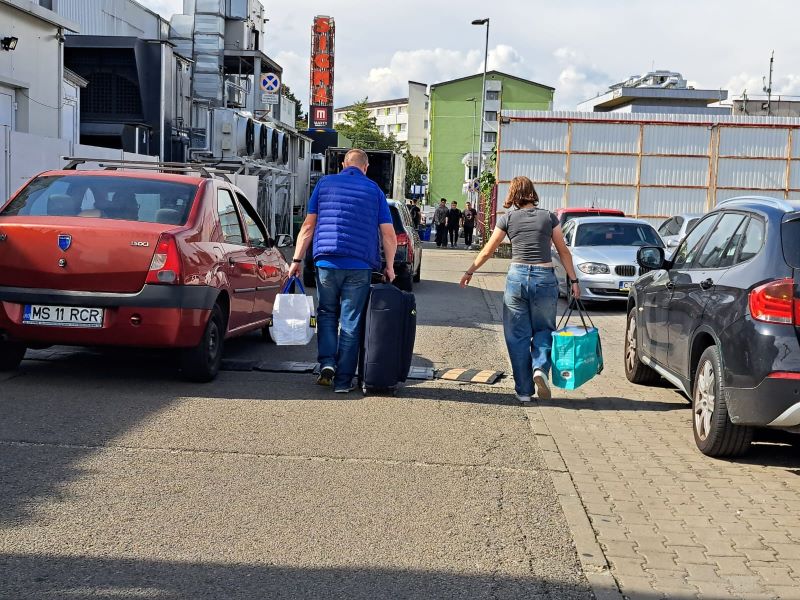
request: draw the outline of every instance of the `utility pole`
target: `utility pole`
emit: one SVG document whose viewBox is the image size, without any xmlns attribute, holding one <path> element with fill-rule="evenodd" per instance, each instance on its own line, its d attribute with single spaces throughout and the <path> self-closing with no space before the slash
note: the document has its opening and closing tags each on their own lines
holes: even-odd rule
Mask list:
<svg viewBox="0 0 800 600">
<path fill-rule="evenodd" d="M 774 54 L 774 50 L 773 50 L 770 58 L 769 75 L 768 84 L 764 85 L 763 91 L 767 93 L 768 97 L 767 106 L 767 116 L 771 116 L 771 100 L 772 84 L 773 76 Z"/>
</svg>

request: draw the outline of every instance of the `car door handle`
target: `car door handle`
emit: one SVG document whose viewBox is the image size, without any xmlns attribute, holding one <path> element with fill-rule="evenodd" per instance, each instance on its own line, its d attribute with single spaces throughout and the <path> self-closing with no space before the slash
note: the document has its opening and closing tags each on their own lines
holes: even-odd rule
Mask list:
<svg viewBox="0 0 800 600">
<path fill-rule="evenodd" d="M 257 264 L 258 268 L 263 268 L 263 267 L 265 263 L 263 261 L 259 260 L 258 259 Z"/>
<path fill-rule="evenodd" d="M 669 290 L 673 290 L 675 287 L 675 283 L 671 281 L 669 281 L 666 285 L 665 287 Z"/>
<path fill-rule="evenodd" d="M 700 286 L 703 290 L 707 290 L 711 288 L 714 284 L 713 280 L 711 278 L 707 278 L 707 279 L 700 282 Z"/>
<path fill-rule="evenodd" d="M 236 265 L 236 262 L 234 258 L 233 257 L 229 257 L 228 260 L 228 265 L 232 267 Z"/>
</svg>

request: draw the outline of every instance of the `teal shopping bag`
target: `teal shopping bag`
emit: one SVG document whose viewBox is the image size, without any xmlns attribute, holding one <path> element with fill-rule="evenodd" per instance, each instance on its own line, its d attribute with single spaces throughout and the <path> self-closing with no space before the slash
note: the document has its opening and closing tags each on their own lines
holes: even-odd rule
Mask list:
<svg viewBox="0 0 800 600">
<path fill-rule="evenodd" d="M 576 299 L 575 303 L 582 325 L 570 326 L 569 321 L 573 311 L 571 307 L 566 310 L 552 336 L 552 381 L 555 386 L 563 389 L 572 390 L 577 389 L 603 370 L 602 348 L 598 329 L 594 326 L 580 301 Z"/>
</svg>

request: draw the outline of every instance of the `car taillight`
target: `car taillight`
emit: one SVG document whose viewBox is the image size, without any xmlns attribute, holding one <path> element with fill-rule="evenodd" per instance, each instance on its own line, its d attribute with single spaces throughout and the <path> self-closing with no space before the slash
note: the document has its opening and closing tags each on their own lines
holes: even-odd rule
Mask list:
<svg viewBox="0 0 800 600">
<path fill-rule="evenodd" d="M 759 321 L 773 323 L 800 324 L 800 302 L 794 298 L 795 284 L 793 279 L 787 278 L 768 283 L 753 289 L 749 296 L 749 307 L 752 318 Z"/>
<path fill-rule="evenodd" d="M 398 245 L 408 245 L 409 239 L 408 235 L 405 233 L 400 233 L 396 235 Z"/>
<path fill-rule="evenodd" d="M 773 379 L 796 380 L 800 380 L 800 373 L 796 372 L 772 372 L 766 378 Z"/>
<path fill-rule="evenodd" d="M 147 284 L 179 284 L 181 276 L 181 261 L 175 238 L 171 235 L 167 234 L 162 234 L 159 239 L 154 253 L 146 280 Z"/>
</svg>

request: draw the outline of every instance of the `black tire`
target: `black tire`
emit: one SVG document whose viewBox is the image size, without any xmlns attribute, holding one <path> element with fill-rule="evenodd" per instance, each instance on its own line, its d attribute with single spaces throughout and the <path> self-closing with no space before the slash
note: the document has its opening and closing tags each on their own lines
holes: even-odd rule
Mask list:
<svg viewBox="0 0 800 600">
<path fill-rule="evenodd" d="M 711 346 L 704 351 L 699 360 L 694 376 L 692 399 L 692 426 L 696 445 L 703 454 L 712 457 L 734 457 L 744 455 L 748 450 L 753 439 L 754 427 L 733 424 L 729 417 L 725 400 L 725 392 L 721 377 L 722 369 L 720 353 L 716 346 Z"/>
<path fill-rule="evenodd" d="M 394 285 L 401 290 L 409 292 L 413 292 L 413 278 L 411 270 L 407 267 L 399 273 L 397 273 L 394 281 Z"/>
<path fill-rule="evenodd" d="M 420 258 L 420 263 L 418 268 L 416 272 L 413 277 L 413 282 L 417 283 L 421 281 L 421 273 L 422 261 Z"/>
<path fill-rule="evenodd" d="M 190 381 L 203 383 L 211 381 L 216 378 L 220 368 L 224 349 L 224 340 L 226 329 L 226 319 L 220 306 L 215 304 L 200 342 L 196 347 L 181 350 L 181 368 L 184 378 Z"/>
<path fill-rule="evenodd" d="M 637 310 L 636 306 L 633 306 L 627 316 L 623 356 L 624 366 L 626 377 L 632 383 L 647 385 L 657 383 L 660 379 L 660 375 L 654 370 L 642 362 L 638 353 L 638 349 L 637 326 L 638 322 L 636 316 Z"/>
<path fill-rule="evenodd" d="M 268 344 L 274 344 L 274 341 L 271 336 L 270 331 L 270 326 L 266 326 L 261 329 L 261 331 L 262 341 Z"/>
<path fill-rule="evenodd" d="M 17 369 L 23 359 L 27 349 L 25 345 L 20 343 L 5 340 L 7 341 L 0 341 L 0 371 L 13 371 Z"/>
</svg>

